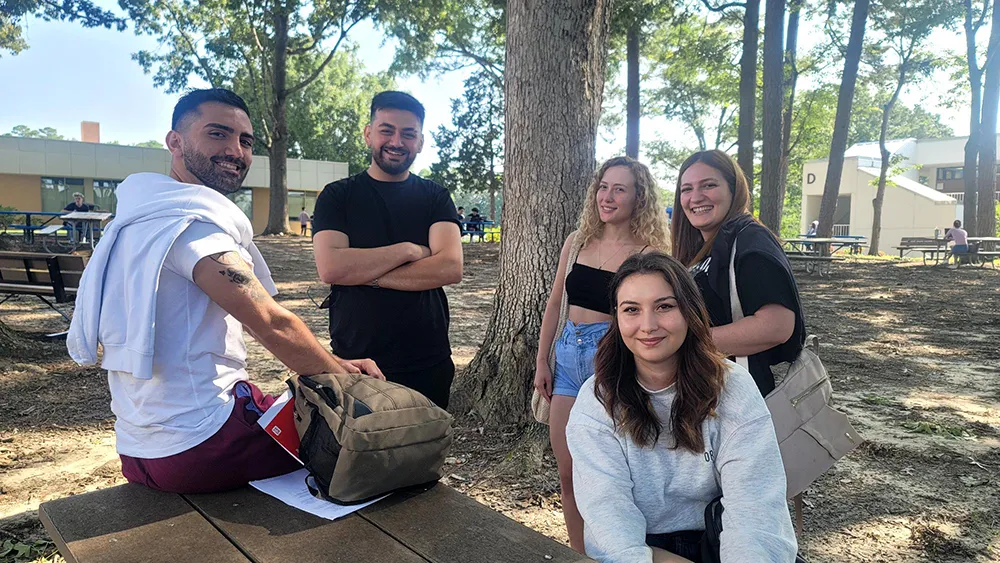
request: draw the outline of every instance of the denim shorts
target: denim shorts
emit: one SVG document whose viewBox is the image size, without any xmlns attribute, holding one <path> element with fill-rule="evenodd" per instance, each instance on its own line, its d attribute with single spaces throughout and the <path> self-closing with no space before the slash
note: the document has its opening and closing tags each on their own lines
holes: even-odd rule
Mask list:
<svg viewBox="0 0 1000 563">
<path fill-rule="evenodd" d="M 610 324 L 609 322 L 577 324 L 567 320 L 564 331 L 555 345 L 555 369 L 553 375 L 553 394 L 576 397 L 582 384 L 594 373 L 594 359 L 599 341 L 605 334 Z"/>
</svg>

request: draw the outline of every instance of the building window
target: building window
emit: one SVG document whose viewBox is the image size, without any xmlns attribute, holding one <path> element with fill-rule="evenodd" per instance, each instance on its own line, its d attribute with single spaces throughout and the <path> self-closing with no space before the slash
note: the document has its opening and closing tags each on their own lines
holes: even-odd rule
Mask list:
<svg viewBox="0 0 1000 563">
<path fill-rule="evenodd" d="M 290 219 L 296 220 L 303 207 L 312 216 L 314 209 L 317 196 L 317 192 L 288 191 L 288 207 Z"/>
<path fill-rule="evenodd" d="M 249 219 L 253 220 L 253 193 L 251 188 L 243 188 L 238 191 L 226 196 L 240 208 Z"/>
<path fill-rule="evenodd" d="M 84 192 L 84 179 L 72 178 L 41 177 L 41 191 L 42 211 L 47 212 L 62 212 L 66 205 L 73 202 L 72 194 L 75 192 Z"/>
<path fill-rule="evenodd" d="M 115 191 L 120 181 L 116 180 L 94 180 L 93 186 L 94 198 L 93 204 L 97 206 L 99 210 L 112 213 L 116 213 L 117 207 L 117 200 Z"/>
<path fill-rule="evenodd" d="M 960 180 L 964 178 L 964 167 L 949 167 L 945 168 L 937 168 L 937 181 Z"/>
</svg>

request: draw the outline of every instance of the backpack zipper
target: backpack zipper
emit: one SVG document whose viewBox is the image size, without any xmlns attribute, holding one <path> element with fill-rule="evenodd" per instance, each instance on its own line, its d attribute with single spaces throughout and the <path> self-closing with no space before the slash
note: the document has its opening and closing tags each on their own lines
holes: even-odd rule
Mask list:
<svg viewBox="0 0 1000 563">
<path fill-rule="evenodd" d="M 829 381 L 829 377 L 825 377 L 812 385 L 804 391 L 799 394 L 790 400 L 793 407 L 796 407 L 799 402 L 809 395 L 810 395 L 818 389 L 825 383 Z"/>
</svg>

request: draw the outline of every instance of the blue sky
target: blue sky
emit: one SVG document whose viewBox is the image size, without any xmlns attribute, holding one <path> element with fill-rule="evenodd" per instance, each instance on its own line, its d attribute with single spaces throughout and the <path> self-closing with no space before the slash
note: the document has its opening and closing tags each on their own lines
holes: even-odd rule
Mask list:
<svg viewBox="0 0 1000 563">
<path fill-rule="evenodd" d="M 3 55 L 0 63 L 0 134 L 21 123 L 33 128 L 53 127 L 68 138 L 79 138 L 81 120 L 101 122 L 101 137 L 104 142 L 116 141 L 127 144 L 151 140 L 162 141 L 169 128 L 170 114 L 178 96 L 154 87 L 152 76 L 144 74 L 138 64 L 131 60 L 131 54 L 142 49 L 157 49 L 155 38 L 102 29 L 85 29 L 78 24 L 30 19 L 25 30 L 30 48 L 16 56 Z M 403 77 L 397 80 L 399 86 L 417 96 L 427 107 L 427 145 L 415 164 L 414 170 L 421 170 L 437 160 L 436 149 L 429 134 L 441 124 L 450 122 L 450 98 L 461 93 L 464 73 L 458 72 L 429 78 Z M 946 123 L 954 128 L 956 135 L 968 134 L 966 108 L 951 110 L 935 107 L 935 92 L 944 90 L 943 74 L 903 95 L 907 104 L 923 103 L 929 110 L 942 112 Z M 393 44 L 382 45 L 382 35 L 369 24 L 356 27 L 351 36 L 370 71 L 384 70 L 391 63 Z M 679 127 L 662 119 L 643 119 L 642 132 L 644 141 L 666 134 L 676 137 Z M 598 140 L 598 158 L 609 158 L 624 146 L 624 128 L 609 135 L 603 131 Z M 953 33 L 937 33 L 932 49 L 964 49 L 962 35 Z M 801 50 L 805 50 L 814 34 L 804 30 Z M 99 5 L 114 8 L 114 2 L 98 0 Z"/>
</svg>

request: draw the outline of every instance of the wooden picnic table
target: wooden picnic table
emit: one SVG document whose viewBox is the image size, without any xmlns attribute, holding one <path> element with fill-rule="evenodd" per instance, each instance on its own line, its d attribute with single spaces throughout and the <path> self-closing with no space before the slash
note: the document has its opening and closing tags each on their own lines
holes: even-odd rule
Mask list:
<svg viewBox="0 0 1000 563">
<path fill-rule="evenodd" d="M 297 509 L 249 487 L 226 493 L 183 495 L 159 492 L 137 484 L 129 484 L 43 503 L 39 509 L 39 517 L 68 563 L 191 561 L 274 563 L 278 562 L 405 563 L 493 563 L 514 562 L 563 563 L 592 561 L 563 545 L 508 518 L 441 483 L 422 492 L 400 492 L 343 518 L 331 521 Z"/>
<path fill-rule="evenodd" d="M 808 248 L 814 245 L 820 246 L 824 245 L 829 246 L 833 252 L 845 248 L 850 248 L 852 253 L 857 253 L 868 242 L 863 237 L 853 236 L 851 237 L 838 237 L 828 238 L 806 237 L 783 239 L 783 243 L 789 246 L 791 251 L 800 254 L 805 254 L 814 253 Z"/>
</svg>

